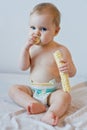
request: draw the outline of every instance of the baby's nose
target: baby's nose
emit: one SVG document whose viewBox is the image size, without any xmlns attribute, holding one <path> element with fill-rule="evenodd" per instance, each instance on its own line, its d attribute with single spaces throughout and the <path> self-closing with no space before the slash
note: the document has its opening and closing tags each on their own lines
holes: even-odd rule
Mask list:
<svg viewBox="0 0 87 130">
<path fill-rule="evenodd" d="M 41 34 L 39 30 L 36 30 L 36 35 L 41 36 Z"/>
</svg>

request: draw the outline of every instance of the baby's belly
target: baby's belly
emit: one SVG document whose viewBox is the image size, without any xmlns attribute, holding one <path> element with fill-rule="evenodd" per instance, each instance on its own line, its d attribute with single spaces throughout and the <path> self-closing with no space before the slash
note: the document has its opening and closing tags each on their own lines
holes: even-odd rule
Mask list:
<svg viewBox="0 0 87 130">
<path fill-rule="evenodd" d="M 32 80 L 38 82 L 48 82 L 50 80 L 55 78 L 52 74 L 48 73 L 45 71 L 32 71 L 34 72 L 30 73 L 30 80 Z"/>
</svg>

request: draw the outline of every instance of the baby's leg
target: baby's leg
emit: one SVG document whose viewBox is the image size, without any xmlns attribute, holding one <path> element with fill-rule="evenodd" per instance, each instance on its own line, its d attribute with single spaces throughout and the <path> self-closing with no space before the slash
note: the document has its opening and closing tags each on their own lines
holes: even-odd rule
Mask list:
<svg viewBox="0 0 87 130">
<path fill-rule="evenodd" d="M 49 104 L 50 106 L 48 110 L 44 116 L 41 120 L 44 122 L 54 126 L 58 124 L 59 118 L 64 115 L 64 114 L 68 109 L 69 106 L 71 102 L 71 98 L 70 94 L 65 92 L 61 90 L 58 90 L 54 92 L 50 95 L 49 100 Z"/>
<path fill-rule="evenodd" d="M 46 111 L 46 107 L 41 103 L 36 100 L 32 97 L 33 95 L 32 90 L 31 92 L 31 88 L 30 90 L 29 87 L 22 85 L 15 85 L 11 87 L 9 91 L 9 95 L 16 103 L 25 108 L 28 112 L 28 113 L 33 114 L 42 113 L 40 112 L 45 112 Z"/>
</svg>

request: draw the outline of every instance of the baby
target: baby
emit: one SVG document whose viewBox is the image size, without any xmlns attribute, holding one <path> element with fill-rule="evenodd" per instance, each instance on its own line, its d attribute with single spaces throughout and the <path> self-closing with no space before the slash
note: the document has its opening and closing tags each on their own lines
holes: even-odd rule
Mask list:
<svg viewBox="0 0 87 130">
<path fill-rule="evenodd" d="M 61 80 L 60 76 L 59 71 L 66 73 L 71 77 L 75 75 L 76 71 L 76 69 L 69 51 L 66 47 L 61 44 L 54 41 L 54 37 L 59 33 L 60 27 L 60 13 L 59 11 L 53 4 L 49 3 L 41 3 L 35 6 L 30 14 L 29 23 L 29 35 L 28 39 L 26 43 L 23 47 L 21 51 L 20 58 L 19 62 L 21 70 L 25 70 L 30 69 L 29 86 L 21 85 L 15 85 L 10 88 L 9 92 L 9 96 L 18 104 L 26 109 L 29 114 L 36 114 L 40 113 L 45 112 L 44 115 L 41 120 L 42 121 L 49 124 L 54 126 L 58 124 L 59 118 L 64 115 L 64 114 L 68 109 L 69 106 L 71 102 L 71 96 L 68 92 L 64 92 L 62 89 Z M 57 66 L 53 55 L 55 51 L 57 51 L 58 50 L 61 52 L 63 57 L 61 61 L 63 64 L 62 66 L 58 68 Z M 46 105 L 48 105 L 48 110 L 46 110 Z"/>
</svg>

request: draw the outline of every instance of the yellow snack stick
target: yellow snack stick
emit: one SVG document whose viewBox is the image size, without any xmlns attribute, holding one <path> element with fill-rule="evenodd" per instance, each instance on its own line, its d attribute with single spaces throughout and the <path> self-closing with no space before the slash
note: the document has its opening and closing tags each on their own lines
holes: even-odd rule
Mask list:
<svg viewBox="0 0 87 130">
<path fill-rule="evenodd" d="M 40 37 L 39 36 L 35 38 L 35 44 L 39 44 L 40 42 Z"/>
<path fill-rule="evenodd" d="M 67 73 L 59 72 L 60 74 L 62 86 L 64 91 L 66 92 L 70 92 L 70 88 L 69 77 Z M 58 49 L 55 53 L 54 51 L 54 56 L 56 63 L 58 67 L 62 66 L 63 63 L 60 62 L 61 58 L 62 60 L 62 55 L 60 51 Z"/>
</svg>

